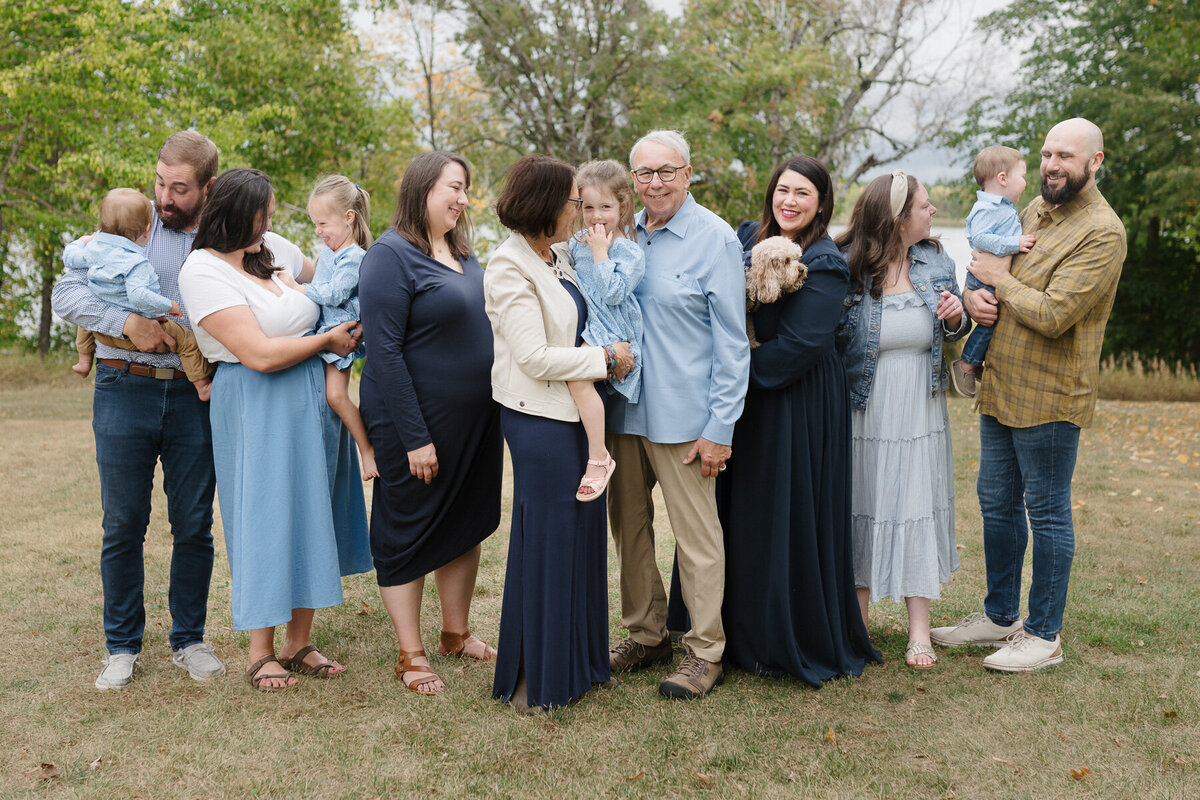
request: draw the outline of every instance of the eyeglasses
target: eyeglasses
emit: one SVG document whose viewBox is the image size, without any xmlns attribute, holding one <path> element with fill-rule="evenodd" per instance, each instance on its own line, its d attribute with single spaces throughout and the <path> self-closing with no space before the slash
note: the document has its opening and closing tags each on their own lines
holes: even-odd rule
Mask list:
<svg viewBox="0 0 1200 800">
<path fill-rule="evenodd" d="M 668 165 L 655 169 L 643 168 L 633 171 L 633 174 L 638 183 L 644 184 L 648 184 L 652 182 L 654 176 L 657 174 L 662 182 L 670 182 L 674 180 L 678 171 L 685 168 L 686 165 L 674 166 Z"/>
<path fill-rule="evenodd" d="M 576 207 L 576 211 L 581 211 L 583 203 L 583 198 L 571 198 L 567 198 L 567 202 L 575 204 Z"/>
</svg>

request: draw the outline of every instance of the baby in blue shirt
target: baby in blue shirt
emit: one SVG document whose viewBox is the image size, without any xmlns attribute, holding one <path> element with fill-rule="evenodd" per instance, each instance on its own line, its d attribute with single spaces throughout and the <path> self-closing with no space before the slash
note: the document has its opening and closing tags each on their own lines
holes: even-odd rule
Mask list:
<svg viewBox="0 0 1200 800">
<path fill-rule="evenodd" d="M 641 351 L 643 332 L 642 313 L 634 292 L 645 274 L 645 258 L 640 246 L 624 234 L 636 230 L 632 223 L 635 204 L 627 170 L 615 160 L 584 163 L 577 172 L 576 181 L 580 191 L 585 229 L 571 241 L 570 250 L 581 294 L 587 303 L 588 318 L 582 335 L 586 345 L 628 341 L 636 363 L 623 379 L 609 382 L 609 389 L 636 403 L 640 395 L 642 359 Z M 588 464 L 575 498 L 583 503 L 595 500 L 603 493 L 616 467 L 604 444 L 604 403 L 590 381 L 569 381 L 568 386 L 587 436 L 589 451 Z"/>
<path fill-rule="evenodd" d="M 161 295 L 157 272 L 146 258 L 143 249 L 149 239 L 153 218 L 151 201 L 135 189 L 118 188 L 109 191 L 100 204 L 99 231 L 68 244 L 62 255 L 67 269 L 86 270 L 88 286 L 98 298 L 109 304 L 151 319 L 158 319 L 166 331 L 176 342 L 176 350 L 185 374 L 195 386 L 201 400 L 209 400 L 213 366 L 202 357 L 192 332 L 177 322 L 160 318 L 167 316 L 182 317 L 182 311 L 178 303 Z M 79 327 L 76 342 L 79 357 L 72 369 L 83 377 L 88 375 L 93 364 L 96 339 L 114 348 L 136 351 L 136 347 L 129 340 L 91 332 Z"/>
<path fill-rule="evenodd" d="M 966 220 L 966 235 L 972 249 L 1004 256 L 1027 252 L 1034 246 L 1036 236 L 1022 234 L 1021 222 L 1015 205 L 1026 187 L 1026 163 L 1020 151 L 1004 146 L 992 146 L 981 151 L 975 159 L 973 173 L 978 186 L 977 199 Z M 992 333 L 992 327 L 976 324 L 964 347 L 961 358 L 952 362 L 950 372 L 956 390 L 963 396 L 974 397 L 977 391 L 977 378 L 983 364 Z M 994 287 L 985 285 L 969 273 L 966 279 L 966 288 L 971 290 L 986 289 L 994 293 Z"/>
</svg>

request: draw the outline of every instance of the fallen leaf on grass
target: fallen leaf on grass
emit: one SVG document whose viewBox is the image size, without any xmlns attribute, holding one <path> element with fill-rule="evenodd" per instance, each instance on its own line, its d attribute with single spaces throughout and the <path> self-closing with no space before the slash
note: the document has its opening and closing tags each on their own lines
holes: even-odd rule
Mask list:
<svg viewBox="0 0 1200 800">
<path fill-rule="evenodd" d="M 43 781 L 49 781 L 58 777 L 58 772 L 56 766 L 50 763 L 43 763 L 40 764 L 40 770 L 39 779 Z"/>
<path fill-rule="evenodd" d="M 370 605 L 364 601 L 360 601 L 361 603 L 361 607 L 357 613 L 359 615 L 370 615 L 374 613 L 374 609 Z"/>
<path fill-rule="evenodd" d="M 1071 768 L 1069 771 L 1072 778 L 1078 781 L 1083 779 L 1092 772 L 1089 768 L 1084 767 L 1080 768 Z"/>
<path fill-rule="evenodd" d="M 1146 577 L 1138 575 L 1137 578 L 1137 585 L 1145 585 L 1148 583 L 1148 579 Z"/>
<path fill-rule="evenodd" d="M 1165 718 L 1172 719 L 1177 718 L 1177 711 L 1173 710 L 1165 710 L 1163 713 Z"/>
<path fill-rule="evenodd" d="M 710 776 L 706 774 L 697 772 L 696 775 L 697 779 L 705 786 L 711 786 L 712 780 Z"/>
<path fill-rule="evenodd" d="M 1183 765 L 1187 762 L 1177 753 L 1172 753 L 1173 759 L 1173 763 L 1177 765 Z"/>
<path fill-rule="evenodd" d="M 98 769 L 102 764 L 102 757 L 98 757 L 89 764 L 89 768 L 93 770 Z"/>
<path fill-rule="evenodd" d="M 1153 513 L 1157 513 L 1165 511 L 1163 506 L 1158 506 L 1160 507 L 1155 508 Z"/>
<path fill-rule="evenodd" d="M 634 781 L 644 777 L 645 774 L 644 771 L 641 771 L 634 776 L 623 779 L 628 782 Z"/>
<path fill-rule="evenodd" d="M 830 725 L 827 730 L 823 737 L 825 742 L 831 744 L 837 744 L 837 736 L 833 729 Z"/>
<path fill-rule="evenodd" d="M 1015 763 L 1011 760 L 993 756 L 993 761 L 999 763 L 1007 764 L 1007 765 L 1015 767 Z"/>
</svg>

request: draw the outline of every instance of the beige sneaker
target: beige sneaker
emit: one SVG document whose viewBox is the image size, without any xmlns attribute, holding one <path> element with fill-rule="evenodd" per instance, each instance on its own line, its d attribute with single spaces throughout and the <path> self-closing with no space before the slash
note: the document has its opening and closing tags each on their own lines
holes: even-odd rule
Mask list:
<svg viewBox="0 0 1200 800">
<path fill-rule="evenodd" d="M 953 386 L 960 395 L 968 398 L 975 397 L 977 390 L 977 378 L 978 366 L 973 373 L 964 371 L 962 359 L 956 359 L 950 363 L 949 371 Z"/>
<path fill-rule="evenodd" d="M 1023 622 L 1018 620 L 1007 626 L 998 625 L 986 616 L 978 612 L 973 612 L 952 626 L 936 627 L 931 630 L 931 640 L 933 644 L 945 647 L 956 647 L 968 645 L 1003 647 L 1013 635 L 1023 630 Z"/>
<path fill-rule="evenodd" d="M 1056 636 L 1052 642 L 1039 637 L 1027 634 L 1022 630 L 1013 636 L 1008 643 L 983 660 L 983 666 L 991 670 L 1009 672 L 1033 671 L 1053 666 L 1063 662 L 1060 636 Z"/>
<path fill-rule="evenodd" d="M 698 657 L 689 649 L 674 672 L 659 684 L 659 693 L 666 697 L 680 699 L 697 699 L 702 697 L 723 681 L 723 669 L 720 663 L 706 661 Z"/>
<path fill-rule="evenodd" d="M 610 670 L 614 672 L 621 671 L 636 671 L 653 664 L 670 660 L 672 653 L 671 639 L 667 637 L 657 645 L 643 645 L 629 637 L 610 650 Z"/>
</svg>

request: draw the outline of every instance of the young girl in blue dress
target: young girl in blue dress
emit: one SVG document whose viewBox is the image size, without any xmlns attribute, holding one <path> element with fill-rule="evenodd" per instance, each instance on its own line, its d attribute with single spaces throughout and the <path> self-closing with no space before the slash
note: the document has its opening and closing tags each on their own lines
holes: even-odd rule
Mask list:
<svg viewBox="0 0 1200 800">
<path fill-rule="evenodd" d="M 293 285 L 321 307 L 317 333 L 323 333 L 347 321 L 360 320 L 358 288 L 360 262 L 373 240 L 369 229 L 369 194 L 343 175 L 329 175 L 319 180 L 309 197 L 307 210 L 317 235 L 323 242 L 311 283 Z M 346 426 L 359 447 L 363 481 L 378 477 L 373 448 L 368 440 L 365 426 L 358 409 L 349 396 L 350 367 L 355 359 L 365 356 L 362 346 L 355 353 L 342 357 L 325 351 L 320 354 L 325 363 L 326 401 Z"/>
<path fill-rule="evenodd" d="M 635 357 L 635 365 L 622 380 L 609 381 L 609 390 L 620 393 L 632 403 L 640 397 L 641 353 L 643 327 L 641 309 L 633 293 L 645 274 L 644 254 L 637 243 L 633 217 L 635 203 L 627 170 L 615 160 L 587 162 L 578 169 L 576 179 L 582 200 L 582 211 L 585 228 L 570 241 L 570 250 L 580 290 L 587 304 L 588 318 L 583 334 L 584 344 L 627 341 Z M 567 383 L 588 439 L 588 465 L 576 495 L 577 501 L 588 502 L 597 499 L 604 491 L 616 466 L 604 443 L 604 404 L 593 383 L 586 381 L 571 381 Z"/>
</svg>

